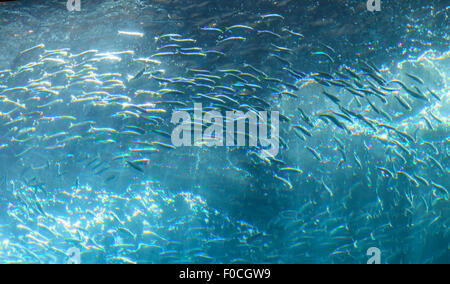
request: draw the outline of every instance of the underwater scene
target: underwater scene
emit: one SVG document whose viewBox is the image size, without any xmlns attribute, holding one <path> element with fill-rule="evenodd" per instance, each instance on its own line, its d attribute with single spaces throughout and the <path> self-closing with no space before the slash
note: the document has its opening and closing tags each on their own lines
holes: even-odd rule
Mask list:
<svg viewBox="0 0 450 284">
<path fill-rule="evenodd" d="M 108 0 L 40 0 L 32 1 L 0 1 L 0 263 L 63 264 L 333 264 L 450 264 L 449 146 L 450 91 L 449 2 L 442 0 L 381 1 L 375 0 Z"/>
</svg>

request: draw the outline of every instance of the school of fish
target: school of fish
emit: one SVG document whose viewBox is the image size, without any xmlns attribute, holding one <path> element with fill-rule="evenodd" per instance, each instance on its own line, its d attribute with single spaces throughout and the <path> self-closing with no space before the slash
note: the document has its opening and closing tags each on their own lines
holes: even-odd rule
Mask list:
<svg viewBox="0 0 450 284">
<path fill-rule="evenodd" d="M 434 27 L 443 31 L 448 48 L 438 51 L 426 46 L 404 51 L 416 53 L 400 60 L 386 61 L 365 56 L 344 57 L 338 48 L 311 36 L 286 8 L 296 3 L 286 0 L 279 2 L 267 1 L 261 12 L 209 11 L 216 1 L 158 1 L 148 5 L 138 1 L 85 5 L 79 19 L 95 22 L 102 15 L 87 9 L 99 6 L 109 12 L 125 8 L 167 15 L 170 8 L 199 13 L 184 17 L 173 13 L 166 19 L 140 20 L 141 27 L 113 27 L 114 33 L 108 33 L 109 46 L 99 40 L 82 45 L 49 36 L 38 36 L 39 32 L 28 29 L 13 35 L 13 24 L 4 17 L 4 27 L 0 28 L 0 42 L 21 42 L 28 33 L 34 40 L 8 50 L 9 54 L 0 56 L 0 263 L 68 263 L 73 248 L 80 252 L 83 263 L 366 263 L 368 249 L 374 247 L 381 249 L 384 263 L 450 263 L 449 195 L 449 93 L 450 51 L 448 47 L 448 24 Z M 204 111 L 278 111 L 280 116 L 280 153 L 275 156 L 263 156 L 261 147 L 177 147 L 171 143 L 172 114 L 177 111 L 194 112 L 194 103 L 201 103 Z M 432 15 L 447 19 L 448 7 L 437 9 L 431 4 Z M 442 33 L 417 28 L 416 32 L 442 39 Z M 55 17 L 64 18 L 68 11 L 58 11 Z M 312 14 L 321 8 L 308 6 Z M 74 15 L 68 21 L 78 21 Z"/>
</svg>

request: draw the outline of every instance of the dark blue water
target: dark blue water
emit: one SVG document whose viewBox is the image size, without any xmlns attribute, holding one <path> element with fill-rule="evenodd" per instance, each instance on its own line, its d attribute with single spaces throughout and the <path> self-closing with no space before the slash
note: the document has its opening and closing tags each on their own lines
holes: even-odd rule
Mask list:
<svg viewBox="0 0 450 284">
<path fill-rule="evenodd" d="M 444 1 L 382 1 L 381 11 L 368 12 L 366 0 L 330 1 L 100 1 L 80 0 L 80 11 L 68 11 L 66 1 L 14 1 L 0 4 L 0 263 L 368 263 L 371 247 L 380 252 L 380 263 L 449 263 L 449 97 L 449 5 Z M 175 145 L 173 132 L 178 123 L 172 119 L 180 110 L 195 120 L 194 104 L 202 104 L 203 111 L 224 115 L 228 112 L 258 113 L 271 112 L 279 114 L 279 126 L 274 116 L 268 117 L 269 134 L 280 145 L 277 153 L 267 156 L 267 145 L 251 145 L 251 122 L 244 122 L 244 130 L 231 132 L 246 142 L 244 146 L 207 145 L 191 136 L 191 146 Z M 204 132 L 213 121 L 200 120 L 196 125 Z M 278 128 L 279 139 L 273 135 Z"/>
</svg>

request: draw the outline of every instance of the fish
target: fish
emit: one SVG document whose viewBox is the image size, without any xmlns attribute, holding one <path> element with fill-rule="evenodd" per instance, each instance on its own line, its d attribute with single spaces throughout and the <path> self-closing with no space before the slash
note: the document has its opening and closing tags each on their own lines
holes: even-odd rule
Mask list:
<svg viewBox="0 0 450 284">
<path fill-rule="evenodd" d="M 312 133 L 308 130 L 300 125 L 293 125 L 294 128 L 298 129 L 304 134 L 310 137 L 312 137 Z"/>
<path fill-rule="evenodd" d="M 321 158 L 320 152 L 319 154 L 316 150 L 309 146 L 306 147 L 308 151 L 312 153 L 315 158 L 319 161 L 322 161 L 322 156 Z"/>
<path fill-rule="evenodd" d="M 402 107 L 409 111 L 413 110 L 412 109 L 412 108 L 402 97 L 398 95 L 394 95 L 394 97 L 399 103 Z"/>
<path fill-rule="evenodd" d="M 425 84 L 423 80 L 417 76 L 409 73 L 406 73 L 407 76 L 413 80 L 423 85 Z"/>
<path fill-rule="evenodd" d="M 346 125 L 337 119 L 335 116 L 327 114 L 319 114 L 318 116 L 322 118 L 326 118 L 328 120 L 332 122 L 338 127 L 348 132 L 349 131 Z"/>
<path fill-rule="evenodd" d="M 441 99 L 438 94 L 437 94 L 429 89 L 427 89 L 428 91 L 436 100 L 441 101 Z"/>
<path fill-rule="evenodd" d="M 335 60 L 328 54 L 324 52 L 315 52 L 313 53 L 312 54 L 312 55 L 317 56 L 323 56 L 328 59 L 331 63 L 335 63 Z"/>
<path fill-rule="evenodd" d="M 243 25 L 235 25 L 228 27 L 224 30 L 230 31 L 231 30 L 237 29 L 241 29 L 253 31 L 255 30 L 254 28 L 249 26 Z"/>
<path fill-rule="evenodd" d="M 278 14 L 274 14 L 276 13 L 272 14 L 269 14 L 261 15 L 261 18 L 264 19 L 279 19 L 283 20 L 285 19 L 282 15 Z"/>
<path fill-rule="evenodd" d="M 229 37 L 218 41 L 217 44 L 220 45 L 233 41 L 237 41 L 237 42 L 241 41 L 245 42 L 247 39 L 244 37 Z"/>
<path fill-rule="evenodd" d="M 331 94 L 323 90 L 322 89 L 322 93 L 334 103 L 338 105 L 339 105 L 341 101 L 340 100 L 337 96 Z"/>
</svg>

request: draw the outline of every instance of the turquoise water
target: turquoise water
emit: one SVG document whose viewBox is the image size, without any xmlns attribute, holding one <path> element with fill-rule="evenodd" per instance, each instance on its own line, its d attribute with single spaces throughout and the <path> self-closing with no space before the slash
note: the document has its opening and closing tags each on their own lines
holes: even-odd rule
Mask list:
<svg viewBox="0 0 450 284">
<path fill-rule="evenodd" d="M 0 263 L 367 263 L 372 255 L 368 250 L 378 248 L 381 263 L 449 263 L 449 103 L 448 5 L 439 1 L 382 1 L 381 11 L 369 12 L 365 1 L 214 1 L 81 1 L 80 11 L 68 11 L 66 1 L 17 1 L 0 4 L 0 187 Z M 188 146 L 175 145 L 173 116 L 182 111 L 195 118 L 195 104 L 202 104 L 203 111 L 224 114 L 228 111 L 263 113 L 278 113 L 279 126 L 273 115 L 267 119 L 271 136 L 279 130 L 278 152 L 267 156 L 267 145 L 251 145 L 250 123 L 240 133 L 246 143 L 239 147 L 219 143 L 212 147 L 192 136 Z M 204 131 L 212 124 L 201 120 L 194 125 Z"/>
</svg>

